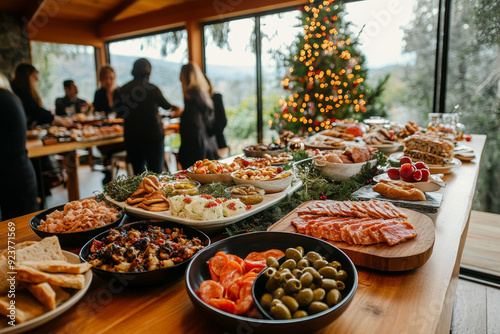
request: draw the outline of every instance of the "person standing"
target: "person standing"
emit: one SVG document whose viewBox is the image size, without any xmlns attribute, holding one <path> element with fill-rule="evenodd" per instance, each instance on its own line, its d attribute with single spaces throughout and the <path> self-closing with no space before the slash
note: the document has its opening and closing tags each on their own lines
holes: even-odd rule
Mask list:
<svg viewBox="0 0 500 334">
<path fill-rule="evenodd" d="M 116 74 L 114 69 L 109 65 L 104 65 L 99 72 L 100 88 L 95 92 L 93 104 L 93 108 L 95 112 L 105 112 L 108 116 L 112 111 L 113 101 L 119 97 L 118 92 L 116 85 Z"/>
<path fill-rule="evenodd" d="M 2 122 L 0 122 L 0 152 L 2 152 L 2 161 L 0 164 L 0 221 L 9 219 L 27 214 L 38 210 L 37 197 L 37 184 L 35 171 L 27 155 L 26 144 L 26 136 L 27 126 L 26 117 L 21 102 L 10 90 L 10 86 L 6 78 L 0 72 L 0 103 L 2 106 Z"/>
<path fill-rule="evenodd" d="M 135 174 L 139 174 L 147 170 L 157 173 L 162 173 L 164 165 L 164 131 L 162 119 L 158 109 L 159 106 L 166 110 L 171 109 L 175 111 L 179 108 L 171 105 L 165 98 L 159 88 L 149 82 L 152 68 L 150 63 L 146 58 L 141 58 L 135 61 L 132 71 L 133 80 L 121 87 L 117 101 L 114 106 L 118 116 L 124 118 L 124 136 L 127 155 L 127 159 L 132 165 Z"/>
<path fill-rule="evenodd" d="M 56 115 L 63 116 L 69 116 L 86 111 L 89 107 L 89 104 L 85 100 L 81 99 L 77 96 L 79 92 L 77 87 L 73 80 L 65 80 L 63 83 L 64 90 L 65 92 L 65 96 L 61 98 L 57 98 L 55 102 L 56 108 Z"/>
<path fill-rule="evenodd" d="M 191 62 L 181 67 L 180 81 L 181 80 L 185 106 L 180 118 L 180 128 L 181 144 L 178 156 L 178 160 L 183 169 L 187 169 L 197 161 L 205 158 L 213 160 L 219 158 L 217 151 L 218 148 L 215 135 L 215 125 L 214 104 L 211 97 L 210 91 L 210 87 L 201 70 L 196 63 Z"/>
<path fill-rule="evenodd" d="M 215 135 L 218 147 L 218 154 L 220 158 L 228 158 L 230 150 L 228 146 L 223 132 L 227 124 L 227 119 L 223 101 L 222 94 L 214 92 L 213 86 L 211 82 L 205 74 L 205 78 L 210 88 L 210 93 L 214 105 L 214 109 L 215 125 L 214 127 Z"/>
</svg>

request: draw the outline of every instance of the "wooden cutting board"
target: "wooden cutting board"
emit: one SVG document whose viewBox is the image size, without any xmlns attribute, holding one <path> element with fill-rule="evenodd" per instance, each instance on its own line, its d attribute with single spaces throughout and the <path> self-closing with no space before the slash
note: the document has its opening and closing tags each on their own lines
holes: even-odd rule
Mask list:
<svg viewBox="0 0 500 334">
<path fill-rule="evenodd" d="M 345 252 L 351 259 L 355 265 L 366 267 L 383 271 L 404 271 L 414 269 L 420 267 L 428 260 L 432 253 L 435 237 L 434 225 L 431 219 L 427 216 L 421 213 L 403 208 L 399 208 L 408 216 L 408 220 L 414 227 L 418 233 L 417 237 L 394 246 L 389 246 L 386 244 L 377 244 L 368 246 L 356 245 L 350 245 L 344 242 L 337 242 L 325 240 Z M 268 228 L 269 231 L 282 231 L 299 233 L 293 224 L 292 226 L 291 220 L 297 216 L 298 209 L 311 203 L 306 201 L 297 208 Z"/>
</svg>

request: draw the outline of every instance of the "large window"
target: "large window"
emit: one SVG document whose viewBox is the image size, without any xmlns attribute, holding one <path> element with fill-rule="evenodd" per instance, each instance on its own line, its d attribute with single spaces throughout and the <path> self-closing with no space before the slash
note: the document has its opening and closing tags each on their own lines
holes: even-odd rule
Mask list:
<svg viewBox="0 0 500 334">
<path fill-rule="evenodd" d="M 63 81 L 69 79 L 73 79 L 79 90 L 78 97 L 83 99 L 90 103 L 93 101 L 94 93 L 97 87 L 94 48 L 90 46 L 38 42 L 31 42 L 31 46 L 33 66 L 37 68 L 39 76 L 38 88 L 45 108 L 49 110 L 55 110 L 55 102 L 56 98 L 65 96 Z"/>
<path fill-rule="evenodd" d="M 179 79 L 181 66 L 188 62 L 187 41 L 187 34 L 185 30 L 178 30 L 146 36 L 111 42 L 108 44 L 111 64 L 114 68 L 117 74 L 117 84 L 120 86 L 132 80 L 131 72 L 133 63 L 140 58 L 146 58 L 152 63 L 152 71 L 150 82 L 158 86 L 169 102 L 175 105 L 182 106 L 183 102 L 182 87 Z"/>
<path fill-rule="evenodd" d="M 255 22 L 253 18 L 228 21 L 224 24 L 213 24 L 204 26 L 205 52 L 205 70 L 214 87 L 215 91 L 222 94 L 227 116 L 228 123 L 224 132 L 228 144 L 232 153 L 240 153 L 242 146 L 257 143 L 257 111 L 256 78 L 255 36 L 254 32 Z M 223 40 L 217 39 L 221 34 L 225 36 Z"/>
</svg>

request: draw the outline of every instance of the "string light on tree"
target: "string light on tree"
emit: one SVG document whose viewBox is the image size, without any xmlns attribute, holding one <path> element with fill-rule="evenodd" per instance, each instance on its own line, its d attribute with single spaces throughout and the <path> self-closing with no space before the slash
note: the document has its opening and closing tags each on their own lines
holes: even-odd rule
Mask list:
<svg viewBox="0 0 500 334">
<path fill-rule="evenodd" d="M 298 37 L 288 61 L 290 68 L 288 76 L 282 80 L 283 87 L 291 92 L 290 96 L 279 101 L 281 108 L 280 118 L 287 123 L 286 127 L 297 133 L 316 131 L 331 128 L 335 119 L 351 118 L 354 113 L 366 111 L 363 95 L 367 92 L 363 83 L 367 72 L 363 67 L 364 57 L 358 50 L 358 40 L 350 38 L 349 22 L 345 22 L 343 18 L 344 5 L 340 1 L 330 0 L 310 0 L 309 4 L 300 8 L 304 30 Z"/>
</svg>

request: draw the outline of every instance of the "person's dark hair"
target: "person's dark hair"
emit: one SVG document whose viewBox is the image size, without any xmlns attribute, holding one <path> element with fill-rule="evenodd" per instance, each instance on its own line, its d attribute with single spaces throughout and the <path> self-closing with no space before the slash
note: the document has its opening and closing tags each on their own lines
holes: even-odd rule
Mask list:
<svg viewBox="0 0 500 334">
<path fill-rule="evenodd" d="M 143 58 L 140 58 L 134 62 L 133 68 L 131 73 L 135 80 L 136 79 L 140 79 L 149 78 L 152 68 L 150 63 L 147 59 Z"/>
<path fill-rule="evenodd" d="M 65 88 L 69 88 L 67 89 L 71 88 L 71 84 L 74 83 L 74 80 L 65 80 L 63 83 L 63 87 Z"/>
<path fill-rule="evenodd" d="M 14 78 L 11 83 L 11 86 L 15 87 L 20 90 L 26 93 L 30 96 L 41 106 L 42 102 L 35 85 L 30 78 L 33 73 L 37 71 L 35 67 L 30 64 L 26 63 L 21 63 L 15 68 Z"/>
</svg>

